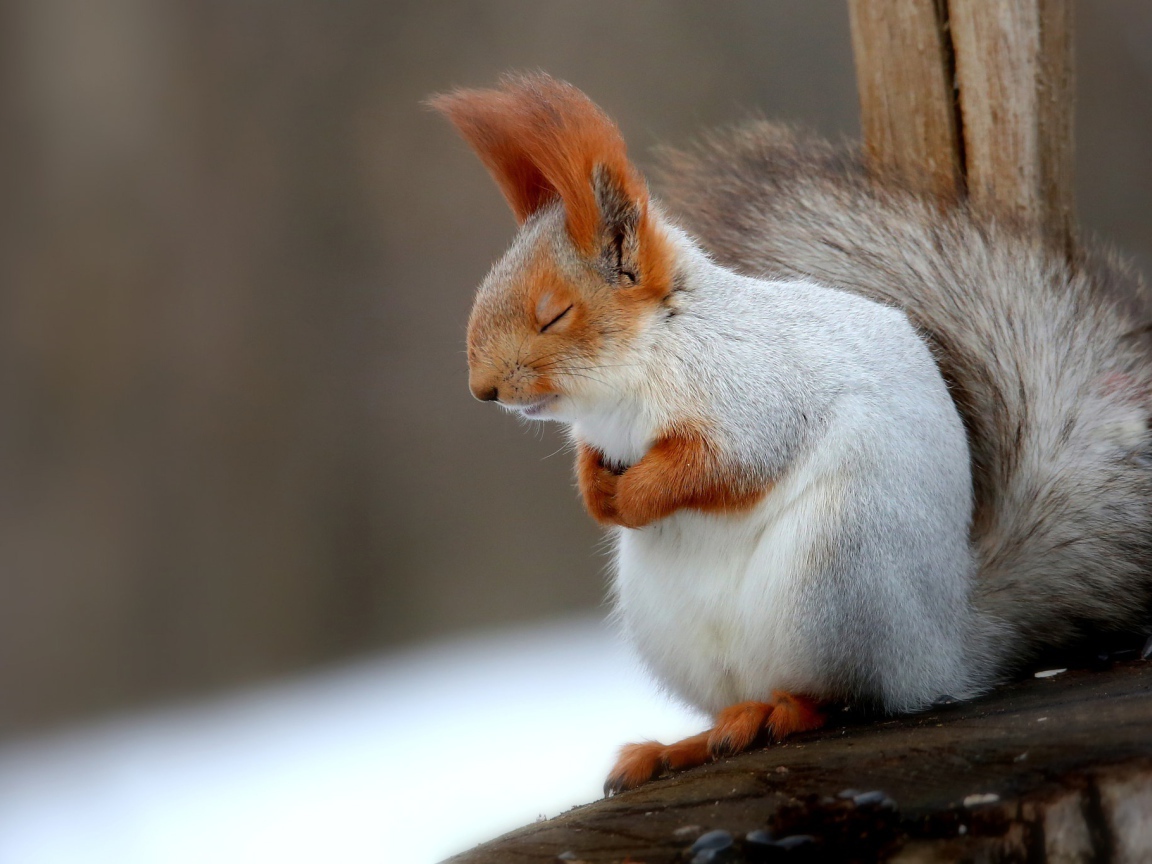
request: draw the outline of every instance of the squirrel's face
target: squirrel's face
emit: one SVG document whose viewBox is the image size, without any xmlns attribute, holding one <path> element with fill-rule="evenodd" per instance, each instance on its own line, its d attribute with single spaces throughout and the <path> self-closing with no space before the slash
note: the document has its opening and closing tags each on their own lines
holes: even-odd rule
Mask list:
<svg viewBox="0 0 1152 864">
<path fill-rule="evenodd" d="M 476 399 L 498 402 L 528 418 L 572 420 L 598 403 L 609 400 L 627 383 L 631 352 L 667 293 L 665 269 L 643 259 L 636 222 L 600 232 L 596 243 L 587 252 L 579 249 L 568 234 L 563 206 L 558 203 L 538 211 L 525 224 L 509 251 L 498 261 L 480 287 L 468 325 L 469 386 Z M 654 230 L 647 242 L 668 245 Z"/>
<path fill-rule="evenodd" d="M 624 385 L 632 347 L 671 290 L 673 266 L 670 242 L 650 207 L 646 183 L 628 159 L 620 131 L 581 91 L 540 73 L 503 77 L 499 89 L 455 91 L 430 101 L 452 121 L 491 172 L 522 227 L 511 249 L 495 266 L 481 287 L 469 323 L 468 346 L 471 391 L 479 399 L 499 402 L 533 418 L 573 419 Z"/>
</svg>

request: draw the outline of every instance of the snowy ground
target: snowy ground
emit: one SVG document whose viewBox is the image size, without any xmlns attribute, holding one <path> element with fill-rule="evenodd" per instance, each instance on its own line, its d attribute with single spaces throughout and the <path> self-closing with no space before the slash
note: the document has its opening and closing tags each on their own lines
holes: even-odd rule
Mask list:
<svg viewBox="0 0 1152 864">
<path fill-rule="evenodd" d="M 617 746 L 632 739 L 681 737 L 703 728 L 704 720 L 660 696 L 615 634 L 598 621 L 582 619 L 446 643 L 401 655 L 384 656 L 228 699 L 135 716 L 0 748 L 0 864 L 244 864 L 306 862 L 433 862 L 523 824 L 596 798 Z"/>
</svg>

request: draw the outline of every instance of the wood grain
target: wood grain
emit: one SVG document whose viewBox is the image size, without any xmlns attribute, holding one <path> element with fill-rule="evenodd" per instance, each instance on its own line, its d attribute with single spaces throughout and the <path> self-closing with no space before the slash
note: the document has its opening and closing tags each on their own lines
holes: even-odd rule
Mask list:
<svg viewBox="0 0 1152 864">
<path fill-rule="evenodd" d="M 866 152 L 874 165 L 903 174 L 905 179 L 939 194 L 952 195 L 962 188 L 962 166 L 953 96 L 949 41 L 942 25 L 942 0 L 850 0 L 849 8 Z"/>
<path fill-rule="evenodd" d="M 948 0 L 962 120 L 967 186 L 972 201 L 981 208 L 1032 225 L 1041 237 L 1056 247 L 1070 251 L 1073 239 L 1073 87 L 1071 0 Z"/>
<path fill-rule="evenodd" d="M 1072 0 L 849 0 L 866 153 L 875 165 L 896 169 L 913 183 L 947 195 L 965 189 L 972 203 L 991 217 L 1011 219 L 1028 227 L 1040 240 L 1069 255 L 1074 249 Z"/>
</svg>

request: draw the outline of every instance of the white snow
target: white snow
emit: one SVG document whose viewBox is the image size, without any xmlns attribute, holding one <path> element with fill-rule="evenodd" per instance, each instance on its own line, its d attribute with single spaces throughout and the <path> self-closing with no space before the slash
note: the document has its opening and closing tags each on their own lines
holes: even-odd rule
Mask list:
<svg viewBox="0 0 1152 864">
<path fill-rule="evenodd" d="M 511 829 L 595 799 L 619 744 L 644 738 L 675 739 L 703 729 L 704 718 L 663 698 L 608 626 L 582 618 L 454 641 L 404 653 L 361 661 L 312 676 L 215 701 L 126 717 L 0 748 L 0 864 L 252 864 L 256 862 L 434 862 Z"/>
</svg>

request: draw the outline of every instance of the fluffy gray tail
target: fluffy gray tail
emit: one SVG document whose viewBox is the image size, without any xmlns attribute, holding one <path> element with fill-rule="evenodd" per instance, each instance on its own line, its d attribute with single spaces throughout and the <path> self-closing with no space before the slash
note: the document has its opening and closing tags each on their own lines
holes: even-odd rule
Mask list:
<svg viewBox="0 0 1152 864">
<path fill-rule="evenodd" d="M 991 649 L 1000 668 L 1021 662 L 1043 647 L 1065 644 L 1087 630 L 1127 628 L 1142 622 L 1152 590 L 1152 409 L 1151 305 L 1139 280 L 1110 257 L 1083 252 L 1073 263 L 1050 253 L 1011 226 L 975 217 L 963 202 L 925 198 L 866 170 L 858 154 L 768 123 L 758 122 L 713 136 L 692 151 L 661 154 L 666 208 L 725 266 L 756 276 L 803 276 L 901 308 L 930 341 L 969 431 L 976 499 L 972 538 L 981 566 L 973 603 L 987 625 L 1003 636 Z"/>
</svg>

